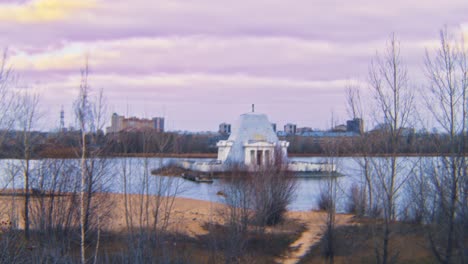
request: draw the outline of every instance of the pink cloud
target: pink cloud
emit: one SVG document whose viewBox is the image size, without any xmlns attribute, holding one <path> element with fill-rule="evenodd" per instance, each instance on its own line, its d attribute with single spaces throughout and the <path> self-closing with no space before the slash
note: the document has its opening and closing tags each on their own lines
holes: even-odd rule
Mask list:
<svg viewBox="0 0 468 264">
<path fill-rule="evenodd" d="M 257 0 L 253 1 L 183 0 L 137 0 L 133 1 L 113 0 L 92 1 L 92 8 L 64 8 L 65 1 L 51 0 L 24 1 L 25 6 L 15 5 L 31 16 L 26 21 L 4 16 L 0 24 L 0 47 L 10 47 L 13 64 L 23 80 L 40 89 L 52 113 L 58 112 L 61 104 L 71 104 L 79 79 L 79 69 L 83 64 L 85 54 L 89 54 L 92 73 L 92 87 L 105 89 L 111 106 L 115 111 L 124 112 L 127 104 L 131 105 L 135 114 L 159 114 L 165 107 L 174 129 L 211 129 L 219 121 L 229 121 L 255 101 L 278 122 L 289 121 L 316 127 L 324 127 L 328 121 L 331 108 L 344 120 L 346 116 L 343 89 L 348 78 L 365 81 L 369 61 L 377 49 L 382 49 L 389 34 L 394 31 L 401 38 L 403 55 L 413 76 L 418 79 L 425 45 L 436 39 L 438 30 L 445 24 L 452 28 L 467 24 L 468 3 L 460 0 L 445 2 L 430 0 L 424 3 L 403 1 L 310 1 Z M 44 3 L 48 1 L 62 6 L 56 10 L 31 9 L 32 3 Z M 201 122 L 187 118 L 187 108 L 201 118 Z M 52 12 L 52 19 L 43 19 L 42 12 Z M 0 3 L 0 15 L 9 9 Z M 212 111 L 219 108 L 223 111 Z"/>
</svg>

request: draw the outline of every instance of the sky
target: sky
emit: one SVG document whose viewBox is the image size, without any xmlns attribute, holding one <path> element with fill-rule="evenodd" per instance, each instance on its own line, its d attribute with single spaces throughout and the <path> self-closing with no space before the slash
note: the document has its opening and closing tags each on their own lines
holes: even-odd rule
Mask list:
<svg viewBox="0 0 468 264">
<path fill-rule="evenodd" d="M 446 26 L 453 32 L 460 32 L 468 37 L 468 0 L 427 0 L 423 1 L 399 0 L 386 1 L 284 0 L 75 0 L 28 0 L 18 1 L 0 0 L 0 49 L 8 48 L 9 64 L 19 77 L 19 88 L 33 90 L 40 94 L 44 115 L 43 129 L 52 129 L 58 126 L 60 109 L 64 107 L 66 124 L 74 124 L 72 105 L 77 95 L 80 82 L 80 71 L 88 57 L 90 72 L 89 84 L 94 94 L 102 89 L 106 98 L 109 116 L 114 112 L 127 116 L 149 117 L 164 116 L 168 130 L 215 131 L 222 122 L 234 123 L 239 115 L 249 111 L 254 103 L 256 111 L 264 113 L 281 128 L 285 123 L 324 129 L 330 126 L 331 118 L 343 124 L 349 117 L 346 109 L 345 88 L 352 83 L 365 91 L 369 64 L 376 52 L 383 49 L 392 32 L 400 39 L 402 55 L 415 87 L 422 85 L 425 49 L 433 49 L 437 44 L 440 29 Z"/>
</svg>

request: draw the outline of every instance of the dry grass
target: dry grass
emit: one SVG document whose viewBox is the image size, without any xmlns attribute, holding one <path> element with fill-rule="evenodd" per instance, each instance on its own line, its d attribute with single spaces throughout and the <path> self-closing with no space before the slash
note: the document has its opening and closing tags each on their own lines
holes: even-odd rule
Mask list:
<svg viewBox="0 0 468 264">
<path fill-rule="evenodd" d="M 212 242 L 226 239 L 226 229 L 223 225 L 225 218 L 219 213 L 224 211 L 224 205 L 216 203 L 176 197 L 168 229 L 157 234 L 164 237 L 163 243 L 156 245 L 151 240 L 151 235 L 144 248 L 145 256 L 150 256 L 155 259 L 170 259 L 179 263 L 217 263 L 224 258 L 222 247 L 213 252 Z M 130 249 L 134 246 L 129 236 L 125 218 L 124 196 L 120 194 L 99 194 L 94 198 L 106 200 L 108 205 L 107 217 L 103 221 L 99 255 L 100 263 L 135 263 L 135 257 Z M 289 218 L 278 226 L 269 228 L 264 232 L 259 233 L 252 229 L 247 238 L 247 248 L 241 262 L 246 263 L 272 263 L 275 257 L 288 249 L 289 244 L 299 236 L 303 229 L 303 222 Z M 23 238 L 19 239 L 22 251 L 17 253 L 40 259 L 53 257 L 63 262 L 72 262 L 79 257 L 79 227 L 77 223 L 68 231 L 66 244 L 62 240 L 63 231 L 55 230 L 39 230 L 32 223 L 31 240 L 27 243 Z M 23 225 L 22 221 L 22 207 L 24 198 L 19 192 L 9 191 L 0 196 L 0 220 L 7 221 L 13 220 L 21 231 Z M 32 195 L 31 200 L 31 207 L 37 206 L 40 201 L 47 201 L 53 196 L 49 195 Z M 22 237 L 21 233 L 13 229 L 0 233 L 0 240 L 5 239 L 7 233 Z M 89 234 L 90 239 L 89 248 L 93 249 L 96 241 L 92 239 L 96 237 L 95 232 Z M 136 195 L 129 195 L 127 199 L 137 203 L 140 197 Z M 211 224 L 216 228 L 207 228 Z M 61 194 L 64 199 L 68 196 Z M 142 259 L 146 263 L 149 259 Z M 152 232 L 148 230 L 142 233 Z"/>
<path fill-rule="evenodd" d="M 158 235 L 164 237 L 162 244 L 153 244 L 150 239 L 144 248 L 145 256 L 155 259 L 141 261 L 159 262 L 155 260 L 169 259 L 178 263 L 217 263 L 225 261 L 225 242 L 229 237 L 229 231 L 224 224 L 225 218 L 222 213 L 225 206 L 221 204 L 184 198 L 176 198 L 168 229 Z M 241 257 L 230 260 L 235 263 L 297 263 L 325 263 L 326 261 L 322 256 L 322 238 L 324 219 L 324 212 L 288 212 L 284 221 L 280 224 L 260 231 L 253 226 L 249 230 L 244 239 L 245 243 Z M 374 220 L 353 218 L 349 215 L 337 215 L 336 250 L 335 263 L 376 263 L 374 247 L 380 242 L 381 224 Z M 132 246 L 126 225 L 123 194 L 103 194 L 96 197 L 108 200 L 110 206 L 101 237 L 99 256 L 100 263 L 135 263 L 131 250 Z M 19 244 L 17 254 L 26 254 L 40 259 L 62 254 L 57 258 L 61 261 L 73 263 L 78 257 L 79 250 L 78 228 L 68 231 L 66 250 L 60 232 L 47 233 L 42 230 L 33 229 L 31 242 L 25 242 L 20 232 L 12 230 L 11 234 Z M 397 255 L 398 263 L 433 263 L 436 262 L 427 246 L 424 231 L 421 226 L 403 223 L 392 223 L 391 253 Z M 21 229 L 21 207 L 23 203 L 23 195 L 11 196 L 19 193 L 11 191 L 0 196 L 0 221 L 17 221 Z M 49 199 L 51 194 L 45 196 L 33 195 L 30 206 L 36 205 L 40 198 Z M 4 228 L 0 235 L 0 241 L 7 238 L 8 230 Z M 16 207 L 14 219 L 9 218 L 13 203 Z M 129 195 L 129 200 L 139 200 L 138 195 Z M 94 247 L 96 241 L 91 239 L 90 248 Z M 96 237 L 93 232 L 89 237 Z"/>
<path fill-rule="evenodd" d="M 341 226 L 336 229 L 336 243 L 334 263 L 338 264 L 343 263 L 377 263 L 376 258 L 375 247 L 381 244 L 382 224 L 377 221 L 368 219 L 355 219 L 351 225 L 345 225 Z M 396 222 L 391 225 L 392 233 L 390 240 L 390 254 L 394 257 L 397 263 L 437 263 L 428 247 L 424 230 L 422 226 L 404 223 Z M 326 259 L 322 256 L 323 241 L 321 239 L 299 263 L 303 264 L 314 263 L 328 263 Z"/>
</svg>

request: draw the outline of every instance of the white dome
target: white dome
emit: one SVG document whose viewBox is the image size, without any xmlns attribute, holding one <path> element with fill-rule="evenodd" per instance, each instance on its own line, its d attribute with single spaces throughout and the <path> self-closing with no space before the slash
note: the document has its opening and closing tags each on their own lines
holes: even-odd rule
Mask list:
<svg viewBox="0 0 468 264">
<path fill-rule="evenodd" d="M 273 143 L 278 141 L 278 138 L 276 134 L 273 130 L 272 126 L 265 114 L 253 113 L 247 113 L 240 116 L 236 123 L 233 127 L 232 131 L 233 131 L 228 140 L 231 141 L 247 142 L 250 141 L 265 141 Z"/>
<path fill-rule="evenodd" d="M 279 141 L 277 136 L 273 129 L 271 124 L 265 114 L 256 113 L 252 112 L 241 115 L 235 125 L 233 126 L 232 133 L 227 141 L 232 142 L 232 146 L 230 150 L 226 161 L 230 163 L 240 163 L 244 162 L 244 144 L 248 143 L 259 142 L 265 142 L 276 145 Z"/>
</svg>

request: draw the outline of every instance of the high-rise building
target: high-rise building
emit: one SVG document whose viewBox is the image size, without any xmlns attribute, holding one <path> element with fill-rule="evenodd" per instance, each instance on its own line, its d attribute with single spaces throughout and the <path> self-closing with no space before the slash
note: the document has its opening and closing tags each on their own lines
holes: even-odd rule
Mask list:
<svg viewBox="0 0 468 264">
<path fill-rule="evenodd" d="M 289 123 L 284 126 L 284 132 L 289 135 L 293 135 L 296 134 L 296 126 L 297 128 L 296 124 L 293 124 Z"/>
<path fill-rule="evenodd" d="M 135 117 L 126 118 L 115 113 L 111 117 L 111 126 L 107 128 L 107 133 L 114 133 L 126 130 L 132 130 L 153 129 L 159 132 L 164 132 L 164 117 L 157 117 L 150 119 L 142 119 Z"/>
<path fill-rule="evenodd" d="M 354 132 L 362 134 L 364 131 L 364 122 L 362 119 L 358 118 L 354 118 L 353 120 L 348 120 L 347 123 L 346 128 L 347 126 L 347 131 L 352 132 Z"/>
<path fill-rule="evenodd" d="M 152 119 L 153 123 L 153 128 L 157 130 L 159 132 L 164 132 L 165 127 L 164 124 L 164 118 L 162 117 L 156 117 Z"/>
<path fill-rule="evenodd" d="M 231 125 L 227 123 L 221 123 L 219 126 L 219 133 L 222 134 L 231 134 Z"/>
</svg>

